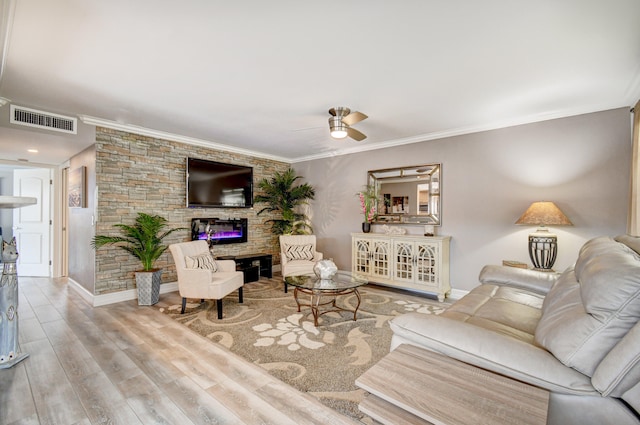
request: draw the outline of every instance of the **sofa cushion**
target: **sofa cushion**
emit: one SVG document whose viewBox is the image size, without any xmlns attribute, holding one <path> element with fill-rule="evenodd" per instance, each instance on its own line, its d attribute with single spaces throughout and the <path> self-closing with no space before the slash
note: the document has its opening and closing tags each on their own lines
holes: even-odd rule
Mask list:
<svg viewBox="0 0 640 425">
<path fill-rule="evenodd" d="M 640 259 L 637 253 L 625 245 L 607 237 L 591 239 L 582 248 L 575 266 L 564 272 L 546 297 L 542 309 L 542 316 L 535 332 L 536 341 L 551 352 L 563 363 L 591 377 L 598 365 L 607 354 L 640 319 Z"/>
<path fill-rule="evenodd" d="M 536 326 L 540 318 L 544 296 L 518 288 L 497 285 L 485 284 L 474 289 L 447 309 L 441 315 L 455 320 L 462 321 L 512 337 L 528 343 L 533 343 Z"/>
<path fill-rule="evenodd" d="M 314 250 L 312 244 L 303 244 L 301 245 L 285 245 L 285 250 L 284 250 L 286 258 L 290 261 L 297 260 L 312 260 L 314 256 Z"/>
<path fill-rule="evenodd" d="M 620 242 L 626 245 L 632 249 L 638 254 L 640 254 L 640 237 L 636 237 L 628 235 L 620 235 L 613 238 L 618 242 Z"/>
<path fill-rule="evenodd" d="M 194 256 L 185 256 L 185 264 L 187 268 L 191 268 L 204 269 L 210 270 L 216 272 L 218 268 L 216 262 L 213 258 L 209 253 L 207 253 Z"/>
<path fill-rule="evenodd" d="M 579 395 L 599 395 L 591 385 L 590 378 L 564 365 L 545 349 L 504 333 L 470 324 L 450 317 L 445 317 L 445 312 L 438 315 L 432 315 L 417 313 L 407 313 L 393 318 L 389 323 L 393 333 L 391 345 L 392 350 L 401 344 L 411 344 L 431 350 L 453 358 L 551 391 Z M 479 288 L 474 288 L 471 293 L 475 292 Z"/>
<path fill-rule="evenodd" d="M 592 380 L 594 387 L 600 391 L 603 396 L 612 396 L 621 398 L 625 398 L 625 393 L 637 386 L 636 390 L 640 391 L 640 353 L 638 349 L 640 346 L 640 323 L 637 323 L 626 335 L 608 354 L 599 365 L 594 374 Z M 633 400 L 627 400 L 638 411 L 640 411 L 640 398 Z"/>
</svg>

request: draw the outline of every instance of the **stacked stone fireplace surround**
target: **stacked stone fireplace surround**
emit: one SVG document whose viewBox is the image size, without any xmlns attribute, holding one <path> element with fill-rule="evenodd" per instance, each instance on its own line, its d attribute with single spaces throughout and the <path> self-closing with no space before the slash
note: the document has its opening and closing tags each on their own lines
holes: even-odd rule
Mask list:
<svg viewBox="0 0 640 425">
<path fill-rule="evenodd" d="M 276 172 L 283 172 L 289 167 L 288 163 L 167 140 L 99 127 L 96 131 L 96 183 L 97 189 L 96 224 L 95 228 L 96 234 L 117 234 L 112 225 L 119 223 L 133 223 L 138 212 L 161 215 L 167 219 L 169 227 L 185 227 L 185 231 L 173 233 L 164 241 L 171 243 L 191 240 L 190 224 L 192 218 L 218 217 L 222 219 L 247 218 L 249 229 L 248 242 L 213 246 L 214 255 L 241 255 L 259 253 L 273 254 L 273 264 L 280 264 L 276 238 L 264 221 L 276 217 L 267 212 L 257 216 L 261 206 L 257 204 L 254 209 L 242 208 L 210 208 L 194 209 L 186 207 L 186 157 L 192 157 L 253 167 L 255 197 L 258 181 L 263 178 L 270 178 Z M 106 247 L 96 251 L 96 270 L 95 291 L 97 295 L 135 288 L 133 273 L 140 268 L 139 261 L 116 247 Z M 177 277 L 171 256 L 168 251 L 157 261 L 156 266 L 164 269 L 162 283 L 177 281 Z"/>
</svg>

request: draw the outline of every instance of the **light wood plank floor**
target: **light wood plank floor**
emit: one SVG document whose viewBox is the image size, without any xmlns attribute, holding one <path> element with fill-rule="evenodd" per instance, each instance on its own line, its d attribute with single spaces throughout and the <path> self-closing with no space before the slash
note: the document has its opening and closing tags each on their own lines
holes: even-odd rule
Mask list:
<svg viewBox="0 0 640 425">
<path fill-rule="evenodd" d="M 28 358 L 12 368 L 0 370 L 0 424 L 83 424 L 279 424 L 359 424 L 326 407 L 312 397 L 302 393 L 272 377 L 258 366 L 249 363 L 220 346 L 188 330 L 151 307 L 139 307 L 135 300 L 94 309 L 61 279 L 19 277 L 19 322 L 21 351 L 30 354 Z"/>
</svg>

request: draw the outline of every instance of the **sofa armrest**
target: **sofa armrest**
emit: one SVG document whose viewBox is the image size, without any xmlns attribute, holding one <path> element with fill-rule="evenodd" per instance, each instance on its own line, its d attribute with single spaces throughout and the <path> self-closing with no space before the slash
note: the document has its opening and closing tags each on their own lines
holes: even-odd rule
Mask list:
<svg viewBox="0 0 640 425">
<path fill-rule="evenodd" d="M 213 272 L 209 269 L 185 268 L 178 270 L 178 289 L 181 297 L 190 298 L 199 298 L 208 297 L 204 294 L 209 294 L 209 290 L 215 275 L 219 272 L 223 275 L 227 272 L 236 272 L 236 266 L 235 261 L 231 260 L 216 260 L 218 267 L 217 272 Z M 237 272 L 241 275 L 241 272 Z"/>
<path fill-rule="evenodd" d="M 542 348 L 528 343 L 475 325 L 441 316 L 416 313 L 408 313 L 396 317 L 390 321 L 390 327 L 394 333 L 391 348 L 395 348 L 401 344 L 406 343 L 427 349 L 496 373 L 555 392 L 567 394 L 600 396 L 592 386 L 590 378 L 564 365 L 550 353 Z"/>
<path fill-rule="evenodd" d="M 183 268 L 178 271 L 178 289 L 182 297 L 193 297 L 193 291 L 200 291 L 204 288 L 208 287 L 211 281 L 211 270 L 206 269 L 188 268 Z"/>
<path fill-rule="evenodd" d="M 480 271 L 479 279 L 482 284 L 490 284 L 510 286 L 527 290 L 541 294 L 546 295 L 557 280 L 561 274 L 554 272 L 543 272 L 532 270 L 513 267 L 493 265 L 487 265 Z"/>
<path fill-rule="evenodd" d="M 317 262 L 323 259 L 323 253 L 319 252 L 314 252 L 314 256 L 312 260 L 313 262 Z"/>
</svg>

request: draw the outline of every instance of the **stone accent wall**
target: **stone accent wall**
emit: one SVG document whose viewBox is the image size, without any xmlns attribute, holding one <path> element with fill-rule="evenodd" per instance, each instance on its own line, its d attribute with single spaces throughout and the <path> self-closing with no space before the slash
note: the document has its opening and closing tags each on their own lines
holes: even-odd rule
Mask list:
<svg viewBox="0 0 640 425">
<path fill-rule="evenodd" d="M 138 212 L 161 215 L 167 219 L 169 227 L 187 227 L 184 231 L 176 232 L 166 238 L 167 244 L 190 240 L 190 228 L 191 218 L 217 217 L 222 219 L 233 218 L 247 218 L 249 227 L 248 242 L 214 246 L 213 255 L 234 255 L 256 253 L 272 253 L 275 264 L 279 264 L 279 251 L 277 245 L 277 237 L 271 234 L 269 225 L 264 224 L 265 220 L 276 217 L 266 212 L 257 217 L 257 212 L 263 207 L 258 204 L 253 209 L 215 208 L 190 209 L 186 207 L 186 157 L 192 157 L 253 167 L 254 176 L 254 197 L 256 193 L 256 182 L 265 177 L 270 178 L 275 171 L 283 172 L 289 167 L 288 163 L 206 148 L 104 128 L 96 128 L 96 182 L 98 191 L 96 213 L 96 234 L 116 235 L 120 233 L 112 225 L 119 223 L 133 223 Z M 121 249 L 107 246 L 96 251 L 96 272 L 95 295 L 135 288 L 134 272 L 141 268 L 139 261 Z M 169 250 L 157 261 L 156 266 L 164 269 L 162 283 L 176 281 L 177 277 Z"/>
</svg>

